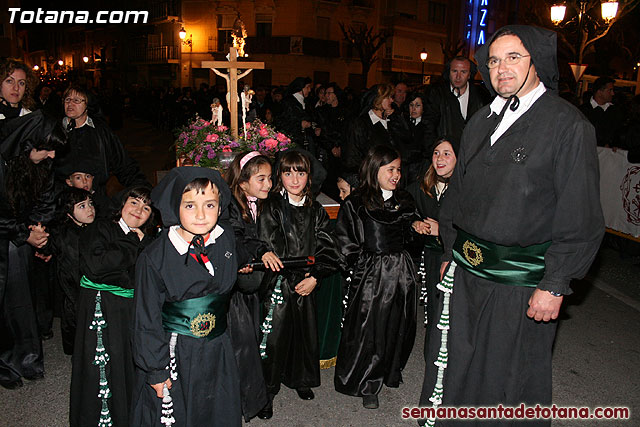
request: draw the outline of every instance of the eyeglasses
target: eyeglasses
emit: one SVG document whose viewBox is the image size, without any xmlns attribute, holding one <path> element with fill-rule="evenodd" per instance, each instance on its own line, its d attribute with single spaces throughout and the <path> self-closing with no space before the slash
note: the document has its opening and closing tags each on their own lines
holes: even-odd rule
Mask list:
<svg viewBox="0 0 640 427">
<path fill-rule="evenodd" d="M 506 65 L 514 65 L 520 62 L 521 59 L 525 57 L 530 57 L 530 55 L 523 55 L 516 53 L 514 53 L 509 55 L 502 59 L 496 58 L 497 57 L 492 57 L 487 60 L 486 65 L 489 69 L 493 69 L 497 67 L 502 61 Z"/>
<path fill-rule="evenodd" d="M 77 105 L 82 103 L 86 101 L 84 99 L 76 98 L 69 98 L 69 97 L 64 99 L 64 103 L 72 103 Z"/>
</svg>

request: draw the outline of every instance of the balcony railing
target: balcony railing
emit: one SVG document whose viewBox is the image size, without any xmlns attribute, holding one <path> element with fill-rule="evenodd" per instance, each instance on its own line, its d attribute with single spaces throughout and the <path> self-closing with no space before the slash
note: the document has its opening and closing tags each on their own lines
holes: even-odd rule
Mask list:
<svg viewBox="0 0 640 427">
<path fill-rule="evenodd" d="M 285 36 L 283 37 L 248 37 L 246 40 L 247 44 L 246 51 L 252 54 L 287 54 L 291 53 L 291 37 Z M 305 55 L 335 58 L 340 56 L 339 41 L 318 39 L 304 37 L 302 40 L 302 52 L 294 52 L 301 53 Z"/>
<path fill-rule="evenodd" d="M 132 62 L 143 63 L 164 63 L 177 62 L 179 59 L 179 55 L 180 51 L 178 46 L 163 46 L 151 47 L 139 46 L 132 49 L 130 57 Z"/>
<path fill-rule="evenodd" d="M 173 17 L 180 16 L 180 0 L 166 0 L 162 1 L 152 1 L 150 7 L 150 20 L 153 21 L 164 20 L 169 17 Z"/>
</svg>

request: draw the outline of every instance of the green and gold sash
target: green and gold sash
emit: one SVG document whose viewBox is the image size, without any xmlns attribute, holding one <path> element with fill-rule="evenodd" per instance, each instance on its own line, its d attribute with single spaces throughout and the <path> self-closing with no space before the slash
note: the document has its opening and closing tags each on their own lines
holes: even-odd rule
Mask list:
<svg viewBox="0 0 640 427">
<path fill-rule="evenodd" d="M 488 280 L 508 285 L 536 287 L 543 277 L 545 269 L 544 256 L 552 241 L 525 247 L 500 245 L 480 239 L 458 228 L 456 241 L 453 246 L 453 258 L 457 264 L 472 274 Z"/>
<path fill-rule="evenodd" d="M 163 326 L 166 331 L 199 338 L 207 338 L 209 341 L 223 334 L 227 326 L 227 313 L 230 299 L 229 295 L 210 294 L 205 296 L 176 302 L 165 302 L 162 309 Z"/>
</svg>

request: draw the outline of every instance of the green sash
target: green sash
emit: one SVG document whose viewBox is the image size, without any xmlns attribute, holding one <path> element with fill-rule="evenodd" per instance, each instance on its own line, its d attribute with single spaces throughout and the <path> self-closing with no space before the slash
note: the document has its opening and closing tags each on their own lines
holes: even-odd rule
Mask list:
<svg viewBox="0 0 640 427">
<path fill-rule="evenodd" d="M 453 258 L 457 264 L 472 274 L 488 280 L 508 285 L 536 287 L 543 277 L 545 269 L 544 256 L 551 243 L 551 241 L 526 247 L 514 246 L 503 246 L 480 239 L 458 228 L 456 241 L 453 246 Z"/>
<path fill-rule="evenodd" d="M 134 289 L 123 288 L 113 285 L 104 284 L 96 283 L 92 281 L 83 275 L 80 281 L 80 286 L 89 289 L 100 291 L 106 291 L 118 296 L 125 298 L 134 298 Z"/>
<path fill-rule="evenodd" d="M 227 314 L 230 297 L 228 294 L 222 295 L 214 294 L 210 294 L 205 296 L 177 302 L 165 302 L 162 309 L 163 326 L 166 331 L 172 332 L 197 338 L 207 338 L 209 341 L 225 332 L 227 325 Z"/>
</svg>

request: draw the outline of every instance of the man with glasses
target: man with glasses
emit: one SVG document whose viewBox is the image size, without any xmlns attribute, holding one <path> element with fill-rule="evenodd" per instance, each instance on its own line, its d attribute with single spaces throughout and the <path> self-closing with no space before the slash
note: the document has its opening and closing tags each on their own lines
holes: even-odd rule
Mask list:
<svg viewBox="0 0 640 427">
<path fill-rule="evenodd" d="M 600 205 L 598 166 L 594 128 L 577 109 L 556 95 L 558 76 L 555 33 L 545 29 L 514 25 L 501 28 L 476 54 L 483 79 L 496 95 L 492 103 L 475 114 L 464 130 L 457 164 L 441 211 L 440 230 L 445 250 L 442 272 L 453 273 L 453 291 L 450 295 L 448 333 L 442 338 L 437 328 L 428 339 L 430 347 L 421 404 L 431 406 L 430 398 L 442 406 L 551 405 L 551 361 L 558 316 L 564 296 L 571 293 L 570 280 L 584 277 L 592 263 L 604 233 L 604 223 Z M 534 420 L 532 425 L 551 425 L 551 420 Z M 444 339 L 449 354 L 438 354 Z M 449 425 L 450 421 L 438 420 L 438 425 Z M 439 368 L 432 364 L 439 357 L 440 364 Z"/>
<path fill-rule="evenodd" d="M 68 133 L 70 150 L 65 156 L 56 159 L 56 170 L 60 186 L 65 186 L 64 182 L 69 176 L 64 175 L 74 168 L 70 163 L 82 162 L 85 168 L 89 166 L 95 171 L 93 186 L 94 192 L 101 196 L 106 196 L 106 182 L 113 173 L 122 185 L 126 187 L 139 184 L 150 185 L 135 161 L 129 157 L 121 142 L 102 119 L 96 116 L 92 117 L 88 113 L 93 112 L 89 94 L 84 88 L 74 85 L 67 89 L 63 96 L 65 116 L 62 120 L 63 126 Z"/>
</svg>

